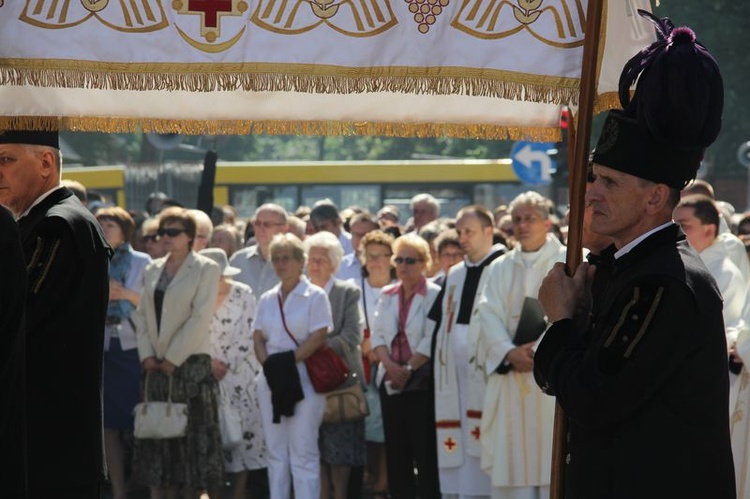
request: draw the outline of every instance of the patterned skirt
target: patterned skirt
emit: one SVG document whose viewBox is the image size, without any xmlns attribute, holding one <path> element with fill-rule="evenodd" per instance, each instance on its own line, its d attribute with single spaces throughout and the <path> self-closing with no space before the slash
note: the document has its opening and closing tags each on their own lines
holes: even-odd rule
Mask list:
<svg viewBox="0 0 750 499">
<path fill-rule="evenodd" d="M 172 402 L 188 403 L 188 423 L 185 437 L 173 439 L 135 439 L 133 470 L 133 476 L 135 480 L 146 485 L 160 487 L 185 487 L 195 490 L 217 488 L 221 486 L 223 478 L 223 463 L 221 439 L 218 420 L 218 386 L 211 370 L 211 357 L 202 354 L 190 356 L 173 374 Z M 160 372 L 151 374 L 149 381 L 149 400 L 166 401 L 168 396 L 169 377 Z"/>
<path fill-rule="evenodd" d="M 366 458 L 365 427 L 364 419 L 355 421 L 338 423 L 322 423 L 319 430 L 319 441 L 320 457 L 323 462 L 333 465 L 364 466 Z"/>
</svg>

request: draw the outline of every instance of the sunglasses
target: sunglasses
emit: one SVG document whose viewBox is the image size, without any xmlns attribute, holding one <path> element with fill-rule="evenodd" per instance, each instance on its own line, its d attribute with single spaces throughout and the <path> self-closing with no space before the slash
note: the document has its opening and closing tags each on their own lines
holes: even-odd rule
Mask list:
<svg viewBox="0 0 750 499">
<path fill-rule="evenodd" d="M 162 228 L 157 231 L 157 236 L 162 237 L 167 236 L 171 238 L 176 237 L 186 232 L 186 229 L 172 228 Z"/>
<path fill-rule="evenodd" d="M 394 262 L 397 264 L 401 264 L 412 265 L 418 262 L 424 261 L 422 259 L 418 259 L 411 257 L 399 257 L 401 256 L 394 258 Z"/>
<path fill-rule="evenodd" d="M 155 242 L 158 240 L 158 236 L 155 234 L 151 235 L 146 235 L 142 237 L 142 240 L 144 243 L 149 242 Z"/>
</svg>

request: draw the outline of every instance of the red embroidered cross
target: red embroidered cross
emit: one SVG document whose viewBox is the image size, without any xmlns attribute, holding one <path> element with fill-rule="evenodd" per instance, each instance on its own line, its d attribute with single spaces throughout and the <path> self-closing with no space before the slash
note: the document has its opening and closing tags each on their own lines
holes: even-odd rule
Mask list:
<svg viewBox="0 0 750 499">
<path fill-rule="evenodd" d="M 455 441 L 450 437 L 444 441 L 444 446 L 449 450 L 447 451 L 452 452 L 456 446 L 457 445 Z"/>
<path fill-rule="evenodd" d="M 218 28 L 218 14 L 224 12 L 230 13 L 233 11 L 232 6 L 232 0 L 188 0 L 188 8 L 190 11 L 199 12 L 203 14 L 205 25 L 208 28 Z"/>
<path fill-rule="evenodd" d="M 479 440 L 480 436 L 480 429 L 477 425 L 471 432 L 471 435 L 476 439 L 474 440 Z"/>
</svg>

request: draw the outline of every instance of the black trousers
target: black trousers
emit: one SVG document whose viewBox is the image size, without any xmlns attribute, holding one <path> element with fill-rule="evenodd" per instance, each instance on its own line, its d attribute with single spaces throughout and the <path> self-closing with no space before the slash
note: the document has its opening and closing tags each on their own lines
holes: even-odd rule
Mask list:
<svg viewBox="0 0 750 499">
<path fill-rule="evenodd" d="M 380 395 L 384 428 L 386 457 L 389 488 L 392 499 L 432 499 L 440 497 L 439 486 L 435 429 L 427 391 L 412 392 L 388 396 L 381 387 Z M 415 466 L 417 470 L 417 476 L 413 475 Z"/>
</svg>

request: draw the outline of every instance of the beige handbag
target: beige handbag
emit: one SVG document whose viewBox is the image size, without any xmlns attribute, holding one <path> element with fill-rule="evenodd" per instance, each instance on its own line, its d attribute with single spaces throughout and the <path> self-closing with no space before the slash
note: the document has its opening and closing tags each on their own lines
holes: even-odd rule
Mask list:
<svg viewBox="0 0 750 499">
<path fill-rule="evenodd" d="M 369 408 L 359 379 L 356 373 L 352 373 L 351 378 L 353 385 L 326 393 L 326 407 L 323 420 L 324 423 L 335 423 L 362 419 L 369 415 Z"/>
<path fill-rule="evenodd" d="M 148 392 L 149 372 L 146 376 L 144 387 L 144 401 L 136 405 L 134 409 L 135 420 L 134 425 L 134 437 L 141 439 L 166 439 L 183 437 L 186 433 L 188 417 L 187 404 L 171 402 L 173 377 L 169 376 L 168 398 L 166 402 L 148 400 Z"/>
<path fill-rule="evenodd" d="M 342 387 L 326 393 L 326 407 L 323 420 L 324 423 L 335 423 L 362 419 L 369 415 L 369 409 L 363 389 L 361 381 L 356 372 L 352 369 L 349 377 Z M 345 356 L 348 360 L 351 356 L 351 350 L 346 342 L 342 342 L 345 352 Z"/>
</svg>

